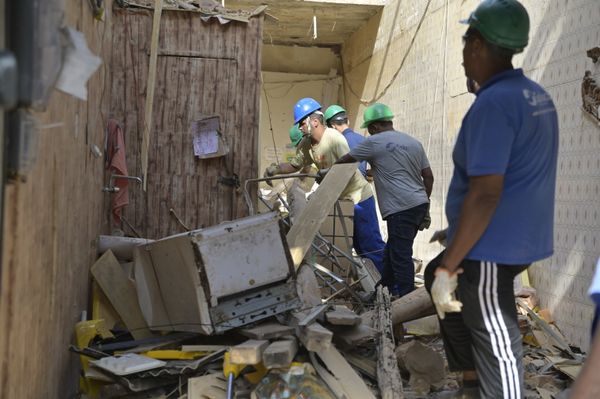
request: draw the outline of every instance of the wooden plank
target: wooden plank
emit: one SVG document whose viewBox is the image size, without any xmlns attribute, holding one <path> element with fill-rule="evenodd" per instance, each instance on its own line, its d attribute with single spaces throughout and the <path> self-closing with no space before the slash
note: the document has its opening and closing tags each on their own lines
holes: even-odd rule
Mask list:
<svg viewBox="0 0 600 399">
<path fill-rule="evenodd" d="M 112 252 L 108 249 L 96 262 L 91 269 L 92 274 L 134 338 L 141 339 L 149 337 L 153 335 L 149 329 L 143 317 L 138 301 L 135 289 L 132 282 L 128 278 Z"/>
<path fill-rule="evenodd" d="M 272 342 L 263 352 L 263 360 L 264 366 L 268 368 L 288 367 L 293 360 L 298 350 L 298 345 L 295 337 L 290 337 L 290 339 Z"/>
<path fill-rule="evenodd" d="M 158 43 L 160 28 L 160 23 L 162 11 L 162 0 L 154 0 L 154 11 L 151 42 L 150 53 L 150 58 L 148 70 L 148 78 L 146 90 L 145 115 L 143 128 L 142 149 L 141 155 L 142 165 L 142 175 L 144 192 L 147 188 L 148 151 L 151 128 L 153 122 L 152 113 L 154 101 L 154 91 L 156 79 L 156 72 L 158 49 Z"/>
<path fill-rule="evenodd" d="M 354 164 L 342 164 L 333 166 L 309 201 L 307 206 L 298 218 L 299 222 L 293 225 L 286 237 L 295 268 L 298 268 L 302 261 L 322 223 L 346 186 L 355 172 L 358 165 Z"/>
<path fill-rule="evenodd" d="M 388 289 L 380 286 L 377 289 L 378 316 L 375 328 L 379 331 L 377 350 L 378 357 L 377 360 L 377 379 L 382 399 L 401 399 L 404 397 L 401 377 L 395 352 L 391 313 L 391 308 L 390 297 Z"/>
<path fill-rule="evenodd" d="M 254 339 L 270 339 L 279 338 L 284 336 L 294 334 L 294 327 L 286 326 L 276 322 L 267 322 L 250 328 L 246 328 L 239 330 L 239 333 L 247 337 Z"/>
<path fill-rule="evenodd" d="M 231 348 L 230 353 L 231 364 L 250 365 L 254 365 L 260 363 L 262 360 L 263 351 L 268 347 L 270 341 L 264 340 L 248 340 Z"/>
<path fill-rule="evenodd" d="M 375 399 L 375 397 L 366 385 L 362 379 L 335 347 L 331 346 L 329 349 L 316 353 L 337 380 L 342 386 L 348 399 Z"/>
</svg>

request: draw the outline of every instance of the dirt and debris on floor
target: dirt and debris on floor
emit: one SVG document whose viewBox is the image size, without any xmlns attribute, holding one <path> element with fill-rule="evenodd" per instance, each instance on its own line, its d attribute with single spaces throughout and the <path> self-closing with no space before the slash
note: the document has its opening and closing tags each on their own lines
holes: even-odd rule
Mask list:
<svg viewBox="0 0 600 399">
<path fill-rule="evenodd" d="M 422 262 L 416 261 L 416 290 L 400 299 L 391 298 L 386 289 L 374 288 L 379 276 L 365 261 L 342 249 L 317 231 L 331 214 L 321 208 L 335 209 L 334 219 L 344 220 L 342 207 L 334 206 L 349 174 L 342 167 L 335 179 L 339 179 L 333 193 L 323 190 L 299 210 L 290 228 L 290 213 L 268 212 L 157 240 L 102 236 L 98 240 L 99 257 L 91 269 L 93 278 L 91 316 L 75 325 L 76 343 L 69 349 L 80 356 L 82 369 L 80 383 L 81 397 L 92 398 L 333 398 L 451 398 L 461 385 L 460 375 L 448 371 L 435 310 L 422 283 Z M 578 349 L 569 346 L 547 310 L 539 309 L 535 289 L 526 286 L 515 293 L 524 345 L 526 398 L 563 398 L 585 359 Z M 265 202 L 268 211 L 287 204 L 279 195 L 277 204 Z M 310 206 L 313 200 L 322 206 Z"/>
</svg>

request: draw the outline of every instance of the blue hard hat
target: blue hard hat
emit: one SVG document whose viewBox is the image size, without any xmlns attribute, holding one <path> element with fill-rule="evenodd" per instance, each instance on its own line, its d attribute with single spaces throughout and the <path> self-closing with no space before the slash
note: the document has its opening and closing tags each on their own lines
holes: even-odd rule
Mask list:
<svg viewBox="0 0 600 399">
<path fill-rule="evenodd" d="M 321 105 L 317 101 L 312 98 L 303 98 L 298 101 L 294 107 L 294 124 L 298 124 L 303 119 L 316 111 L 321 109 Z"/>
</svg>

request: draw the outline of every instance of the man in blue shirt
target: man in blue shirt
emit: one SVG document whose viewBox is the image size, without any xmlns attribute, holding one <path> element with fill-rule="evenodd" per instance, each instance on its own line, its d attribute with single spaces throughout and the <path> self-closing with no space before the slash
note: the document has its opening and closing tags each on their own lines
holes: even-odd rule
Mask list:
<svg viewBox="0 0 600 399">
<path fill-rule="evenodd" d="M 463 64 L 466 75 L 480 86 L 475 101 L 465 116 L 453 152 L 454 172 L 447 196 L 448 248 L 429 264 L 426 271 L 426 286 L 438 311 L 444 343 L 450 370 L 464 372 L 464 387 L 478 387 L 481 398 L 523 398 L 522 345 L 514 301 L 513 279 L 533 262 L 551 256 L 553 252 L 553 226 L 556 170 L 559 139 L 557 113 L 551 98 L 541 86 L 525 77 L 522 70 L 512 68 L 512 56 L 524 49 L 528 42 L 529 18 L 526 9 L 516 0 L 484 0 L 465 22 L 470 26 L 464 35 Z"/>
<path fill-rule="evenodd" d="M 345 108 L 335 104 L 330 106 L 329 106 L 325 112 L 324 116 L 327 126 L 335 129 L 343 135 L 347 142 L 351 151 L 358 145 L 362 143 L 365 139 L 365 137 L 357 133 L 350 128 L 348 122 L 348 118 Z M 364 177 L 367 177 L 366 161 L 359 162 L 359 170 Z"/>
</svg>

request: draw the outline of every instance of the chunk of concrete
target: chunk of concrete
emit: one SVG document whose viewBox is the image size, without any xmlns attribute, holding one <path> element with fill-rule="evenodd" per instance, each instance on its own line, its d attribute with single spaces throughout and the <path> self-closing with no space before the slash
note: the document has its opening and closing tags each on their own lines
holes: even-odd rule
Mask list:
<svg viewBox="0 0 600 399">
<path fill-rule="evenodd" d="M 399 367 L 409 372 L 411 376 L 409 383 L 413 389 L 422 393 L 428 393 L 431 386 L 438 388 L 444 381 L 445 376 L 444 361 L 443 357 L 435 350 L 417 341 L 412 341 L 396 347 L 396 354 L 398 359 Z"/>
<path fill-rule="evenodd" d="M 236 364 L 245 364 L 254 365 L 260 363 L 262 360 L 262 355 L 264 351 L 269 345 L 269 341 L 265 340 L 249 340 L 245 342 L 235 346 L 231 348 L 230 355 L 230 359 L 231 363 Z"/>
</svg>

